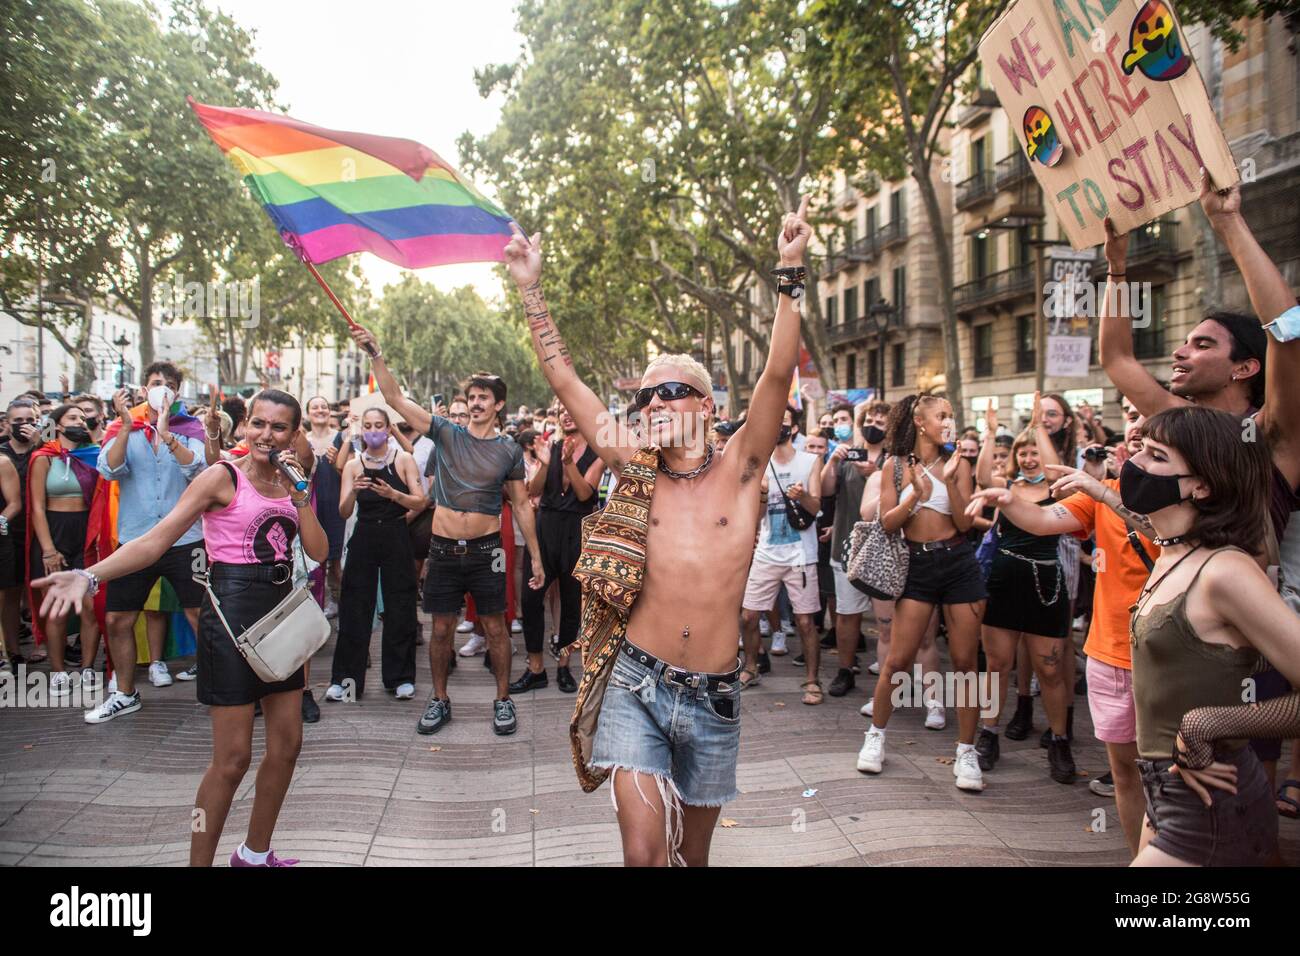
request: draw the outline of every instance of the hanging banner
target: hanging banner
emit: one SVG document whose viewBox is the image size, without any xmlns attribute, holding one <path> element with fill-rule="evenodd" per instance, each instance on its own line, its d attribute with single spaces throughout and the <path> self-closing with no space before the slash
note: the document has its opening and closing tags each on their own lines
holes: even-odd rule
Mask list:
<svg viewBox="0 0 1300 956">
<path fill-rule="evenodd" d="M 1110 216 L 1122 234 L 1197 200 L 1201 190 L 1199 170 L 1206 167 L 1216 188 L 1225 188 L 1239 181 L 1238 173 L 1172 4 L 1166 0 L 1016 0 L 985 34 L 978 47 L 984 74 L 995 90 L 1043 193 L 1076 250 L 1099 244 L 1105 240 L 1103 220 Z"/>
</svg>

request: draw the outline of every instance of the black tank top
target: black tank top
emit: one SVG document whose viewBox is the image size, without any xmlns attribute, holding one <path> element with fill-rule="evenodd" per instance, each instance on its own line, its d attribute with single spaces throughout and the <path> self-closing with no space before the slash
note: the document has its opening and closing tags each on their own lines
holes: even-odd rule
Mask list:
<svg viewBox="0 0 1300 956">
<path fill-rule="evenodd" d="M 571 485 L 567 490 L 563 486 L 563 442 L 553 442 L 551 448 L 551 456 L 543 492 L 540 499 L 540 510 L 565 512 L 582 516 L 588 515 L 595 511 L 599 504 L 599 494 L 594 492 L 588 501 L 580 501 Z M 598 457 L 589 446 L 576 461 L 577 470 L 584 475 Z"/>
<path fill-rule="evenodd" d="M 1003 512 L 998 518 L 999 548 L 1011 551 L 1026 558 L 1049 561 L 1057 558 L 1059 535 L 1034 535 L 1022 529 L 1010 521 Z M 1045 507 L 1055 502 L 1050 495 L 1036 503 L 1041 507 Z"/>
<path fill-rule="evenodd" d="M 388 499 L 369 489 L 362 489 L 357 492 L 358 521 L 375 521 L 399 518 L 405 515 L 407 509 L 399 503 Z M 395 459 L 381 469 L 366 469 L 365 457 L 361 456 L 363 471 L 360 477 L 364 477 L 381 480 L 398 492 L 405 494 L 409 493 L 409 489 L 399 476 L 395 467 Z"/>
</svg>

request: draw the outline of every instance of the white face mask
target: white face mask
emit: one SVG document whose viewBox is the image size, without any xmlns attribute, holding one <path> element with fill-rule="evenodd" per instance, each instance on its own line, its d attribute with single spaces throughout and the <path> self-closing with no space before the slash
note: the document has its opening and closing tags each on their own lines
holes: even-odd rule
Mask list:
<svg viewBox="0 0 1300 956">
<path fill-rule="evenodd" d="M 169 409 L 175 397 L 175 392 L 167 386 L 161 385 L 148 388 L 147 399 L 149 406 L 160 412 Z"/>
</svg>

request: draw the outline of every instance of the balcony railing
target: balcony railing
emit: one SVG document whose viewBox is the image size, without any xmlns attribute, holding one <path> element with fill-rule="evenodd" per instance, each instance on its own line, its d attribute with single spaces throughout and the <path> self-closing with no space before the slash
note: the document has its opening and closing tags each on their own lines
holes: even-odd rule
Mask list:
<svg viewBox="0 0 1300 956">
<path fill-rule="evenodd" d="M 960 310 L 970 310 L 977 306 L 989 304 L 1009 298 L 1013 298 L 1033 289 L 1034 279 L 1034 268 L 1032 263 L 1024 263 L 1008 269 L 993 273 L 958 286 L 954 291 L 955 306 Z"/>
<path fill-rule="evenodd" d="M 907 220 L 899 218 L 889 222 L 879 227 L 876 231 L 873 238 L 879 248 L 887 248 L 907 239 Z"/>
<path fill-rule="evenodd" d="M 957 126 L 965 127 L 972 124 L 986 114 L 992 108 L 1000 105 L 997 95 L 992 89 L 980 88 L 973 92 L 970 99 L 962 106 L 957 115 Z"/>
<path fill-rule="evenodd" d="M 826 258 L 823 272 L 823 276 L 829 276 L 842 269 L 857 263 L 868 262 L 877 256 L 880 248 L 877 238 L 877 234 L 870 234 L 862 237 Z"/>
<path fill-rule="evenodd" d="M 1132 232 L 1130 236 L 1128 255 L 1129 261 L 1134 261 L 1176 255 L 1178 251 L 1177 240 L 1177 223 L 1172 220 L 1157 220 Z"/>
<path fill-rule="evenodd" d="M 996 186 L 999 190 L 1018 182 L 1032 175 L 1027 157 L 1022 153 L 1018 151 L 997 162 L 995 167 L 996 181 Z"/>
<path fill-rule="evenodd" d="M 995 183 L 993 171 L 989 170 L 983 170 L 958 183 L 956 189 L 956 208 L 964 209 L 991 198 L 995 191 Z"/>
</svg>

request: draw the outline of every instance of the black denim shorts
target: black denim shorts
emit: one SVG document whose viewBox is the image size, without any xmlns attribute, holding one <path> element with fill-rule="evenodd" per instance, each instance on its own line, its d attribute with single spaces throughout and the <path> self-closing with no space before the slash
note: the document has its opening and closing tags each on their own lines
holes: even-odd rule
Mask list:
<svg viewBox="0 0 1300 956">
<path fill-rule="evenodd" d="M 982 571 L 969 541 L 965 540 L 952 548 L 929 551 L 913 551 L 910 555 L 907 580 L 899 599 L 909 599 L 933 605 L 965 604 L 986 600 L 987 592 Z"/>
<path fill-rule="evenodd" d="M 1269 864 L 1278 854 L 1278 818 L 1272 793 L 1261 763 L 1249 747 L 1216 751 L 1215 760 L 1235 765 L 1238 773 L 1236 794 L 1210 787 L 1212 805 L 1208 808 L 1183 780 L 1169 772 L 1172 761 L 1139 759 L 1137 763 L 1144 791 L 1147 817 L 1156 833 L 1150 845 L 1180 860 L 1200 866 L 1260 866 Z"/>
<path fill-rule="evenodd" d="M 472 595 L 478 615 L 500 614 L 506 610 L 506 563 L 500 533 L 462 541 L 431 534 L 423 596 L 423 608 L 426 613 L 441 615 L 458 614 L 467 593 Z"/>
</svg>

